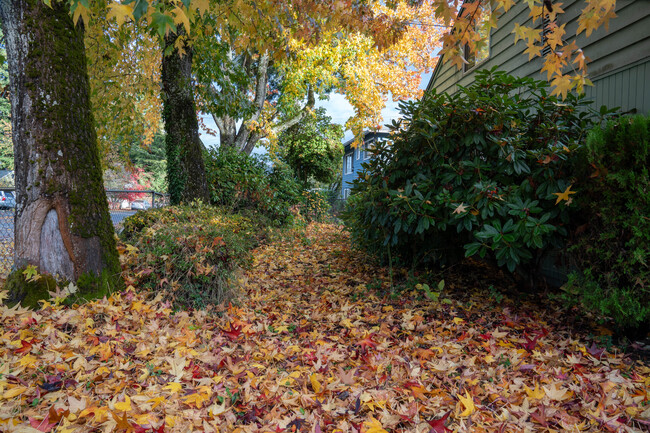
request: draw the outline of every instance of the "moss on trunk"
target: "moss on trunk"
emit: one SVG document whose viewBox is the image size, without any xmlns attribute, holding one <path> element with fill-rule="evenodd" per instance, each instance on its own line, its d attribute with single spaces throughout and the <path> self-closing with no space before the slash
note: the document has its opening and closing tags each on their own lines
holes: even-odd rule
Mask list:
<svg viewBox="0 0 650 433">
<path fill-rule="evenodd" d="M 191 78 L 192 54 L 192 47 L 184 45 L 185 53 L 181 56 L 176 48 L 177 39 L 184 37 L 183 27 L 179 26 L 176 34 L 172 33 L 165 37 L 164 50 L 165 54 L 162 61 L 163 103 L 163 118 L 165 123 L 167 162 L 167 174 L 171 204 L 187 203 L 197 198 L 207 202 L 209 198 L 207 182 L 203 157 L 203 145 L 199 137 L 198 122 L 196 116 L 196 108 Z"/>
<path fill-rule="evenodd" d="M 12 99 L 12 125 L 15 154 L 17 197 L 15 228 L 15 261 L 18 268 L 33 264 L 44 274 L 58 275 L 61 280 L 78 281 L 83 275 L 92 275 L 101 292 L 122 287 L 119 261 L 103 183 L 97 140 L 91 108 L 82 25 L 74 26 L 66 3 L 56 2 L 49 8 L 40 0 L 6 0 L 0 6 L 0 14 L 6 39 Z"/>
</svg>

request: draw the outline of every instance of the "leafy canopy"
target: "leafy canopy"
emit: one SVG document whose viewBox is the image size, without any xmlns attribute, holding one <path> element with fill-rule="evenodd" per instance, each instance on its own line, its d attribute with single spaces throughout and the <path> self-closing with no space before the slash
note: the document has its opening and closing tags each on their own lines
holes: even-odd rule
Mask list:
<svg viewBox="0 0 650 433">
<path fill-rule="evenodd" d="M 280 158 L 288 163 L 303 184 L 307 184 L 310 179 L 324 183 L 332 183 L 338 177 L 343 153 L 343 147 L 341 143 L 343 136 L 343 129 L 340 125 L 331 123 L 331 117 L 325 115 L 325 108 L 319 108 L 311 115 L 304 118 L 301 122 L 285 131 L 278 139 Z"/>
</svg>

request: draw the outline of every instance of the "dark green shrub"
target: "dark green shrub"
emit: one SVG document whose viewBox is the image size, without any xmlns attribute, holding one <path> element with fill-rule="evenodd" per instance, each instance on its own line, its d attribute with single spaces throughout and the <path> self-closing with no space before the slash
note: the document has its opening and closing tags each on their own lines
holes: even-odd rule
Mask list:
<svg viewBox="0 0 650 433">
<path fill-rule="evenodd" d="M 564 101 L 549 95 L 547 83 L 526 78 L 516 78 L 494 70 L 477 72 L 475 83 L 453 95 L 430 93 L 420 101 L 402 103 L 403 126 L 394 125 L 394 144 L 378 144 L 372 158 L 354 185 L 349 209 L 344 218 L 355 240 L 375 252 L 389 254 L 407 264 L 427 262 L 440 264 L 454 261 L 463 256 L 491 257 L 511 271 L 525 263 L 535 264 L 535 260 L 544 249 L 561 246 L 567 233 L 566 226 L 573 206 L 569 189 L 575 181 L 567 159 L 576 150 L 591 123 L 591 115 L 581 98 L 571 95 Z"/>
<path fill-rule="evenodd" d="M 225 206 L 236 212 L 244 209 L 258 213 L 274 224 L 284 224 L 291 215 L 290 208 L 299 202 L 301 187 L 293 177 L 291 170 L 285 165 L 279 164 L 271 165 L 265 158 L 253 157 L 231 149 L 209 150 L 206 160 L 206 168 L 210 190 L 212 203 L 218 206 Z"/>
<path fill-rule="evenodd" d="M 127 245 L 121 245 L 127 282 L 135 287 L 156 290 L 163 288 L 177 306 L 201 308 L 207 305 L 220 303 L 231 296 L 232 283 L 238 268 L 247 265 L 250 259 L 250 252 L 264 235 L 264 229 L 257 218 L 253 219 L 196 202 L 189 205 L 170 207 L 139 212 L 124 221 L 123 238 Z"/>
<path fill-rule="evenodd" d="M 591 131 L 587 138 L 586 145 L 581 151 L 579 173 L 584 180 L 580 185 L 581 194 L 577 196 L 584 222 L 571 249 L 571 256 L 580 271 L 571 276 L 567 291 L 586 307 L 613 318 L 621 328 L 635 328 L 650 322 L 650 179 L 648 174 L 650 165 L 650 118 L 641 116 L 621 117 Z"/>
</svg>

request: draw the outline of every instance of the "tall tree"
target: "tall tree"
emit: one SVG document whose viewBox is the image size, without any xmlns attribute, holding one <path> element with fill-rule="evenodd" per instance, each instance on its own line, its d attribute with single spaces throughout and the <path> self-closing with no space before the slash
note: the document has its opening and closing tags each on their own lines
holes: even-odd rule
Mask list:
<svg viewBox="0 0 650 433">
<path fill-rule="evenodd" d="M 257 14 L 237 14 L 240 29 L 222 27 L 217 40 L 213 38 L 197 43 L 197 53 L 203 59 L 195 64 L 201 110 L 211 114 L 219 130 L 221 143 L 247 153 L 251 152 L 261 138 L 272 142 L 284 131 L 302 121 L 313 108 L 317 94 L 323 97 L 333 90 L 342 93 L 355 109 L 355 115 L 346 125 L 357 133 L 381 123 L 381 111 L 389 97 L 398 100 L 420 97 L 420 75 L 434 67 L 441 32 L 431 2 L 403 2 L 387 7 L 377 2 L 367 2 L 368 16 L 358 21 L 366 26 L 346 26 L 346 11 L 335 9 L 331 15 L 319 21 L 321 26 L 313 37 L 306 38 L 302 27 L 280 32 L 273 26 L 260 26 Z M 218 53 L 223 60 L 217 64 L 205 61 Z M 254 32 L 259 39 L 251 38 L 243 29 Z M 384 26 L 386 32 L 372 31 L 376 26 Z M 259 43 L 271 39 L 273 43 Z"/>
<path fill-rule="evenodd" d="M 336 180 L 340 172 L 340 165 L 344 150 L 341 141 L 345 135 L 341 125 L 331 123 L 331 117 L 326 116 L 324 108 L 318 108 L 304 117 L 300 122 L 284 131 L 278 138 L 279 156 L 292 168 L 300 181 L 306 184 L 311 180 L 324 183 L 331 183 Z"/>
<path fill-rule="evenodd" d="M 0 4 L 0 13 L 8 57 L 12 110 L 12 126 L 15 155 L 17 198 L 15 221 L 15 263 L 18 268 L 34 264 L 42 271 L 73 281 L 85 274 L 101 277 L 101 289 L 120 284 L 120 267 L 105 193 L 90 100 L 82 24 L 75 26 L 69 12 L 69 7 L 63 2 L 52 2 L 49 7 L 40 0 L 3 0 Z"/>
<path fill-rule="evenodd" d="M 203 159 L 203 144 L 200 140 L 192 79 L 192 66 L 193 48 L 186 43 L 186 35 L 183 27 L 179 25 L 174 32 L 169 32 L 164 39 L 164 51 L 169 53 L 162 58 L 163 110 L 163 118 L 165 123 L 168 185 L 171 204 L 177 204 L 199 198 L 207 202 L 209 197 L 205 167 Z"/>
<path fill-rule="evenodd" d="M 185 45 L 199 48 L 204 41 L 213 46 L 226 47 L 234 54 L 226 61 L 199 62 L 199 68 L 206 65 L 211 71 L 205 74 L 195 71 L 202 94 L 199 100 L 199 109 L 213 114 L 225 143 L 249 152 L 259 139 L 272 139 L 285 128 L 300 120 L 308 110 L 315 94 L 323 95 L 335 89 L 345 94 L 356 111 L 346 125 L 359 135 L 364 128 L 376 126 L 381 122 L 381 109 L 390 94 L 395 100 L 419 96 L 419 73 L 434 65 L 433 46 L 443 43 L 442 52 L 460 67 L 464 61 L 461 51 L 475 52 L 485 46 L 490 29 L 496 26 L 498 16 L 514 5 L 514 0 L 474 0 L 462 2 L 458 0 L 342 0 L 334 1 L 310 0 L 227 0 L 215 2 L 204 0 L 147 0 L 125 3 L 109 0 L 110 15 L 120 23 L 145 17 L 150 27 L 163 37 L 182 23 L 190 37 Z M 553 92 L 563 94 L 589 83 L 586 73 L 586 57 L 574 41 L 568 42 L 565 27 L 555 24 L 555 17 L 563 13 L 560 3 L 547 0 L 525 0 L 533 20 L 549 18 L 548 35 L 543 39 L 539 29 L 517 24 L 515 31 L 515 42 L 522 38 L 528 45 L 527 53 L 531 57 L 542 55 L 544 46 L 550 47 L 543 69 L 555 87 Z M 586 32 L 587 36 L 614 16 L 615 0 L 584 0 L 585 7 L 578 18 L 578 33 Z M 69 0 L 76 16 L 86 17 L 90 12 L 82 0 Z M 277 74 L 279 87 L 268 81 L 273 74 Z M 247 76 L 229 83 L 242 70 Z M 279 98 L 272 93 L 277 89 L 286 95 Z M 441 36 L 440 29 L 451 30 Z"/>
</svg>

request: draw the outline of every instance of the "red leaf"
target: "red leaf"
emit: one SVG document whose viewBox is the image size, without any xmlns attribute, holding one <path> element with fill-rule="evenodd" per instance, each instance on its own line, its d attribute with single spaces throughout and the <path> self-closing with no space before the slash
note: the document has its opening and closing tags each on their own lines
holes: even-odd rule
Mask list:
<svg viewBox="0 0 650 433">
<path fill-rule="evenodd" d="M 49 413 L 43 420 L 39 420 L 32 417 L 28 417 L 31 426 L 36 429 L 40 431 L 45 433 L 50 432 L 57 423 L 50 423 L 49 420 Z"/>
<path fill-rule="evenodd" d="M 223 330 L 222 328 L 222 332 L 231 340 L 235 340 L 240 336 L 242 332 L 241 333 L 242 325 L 238 326 L 231 324 L 230 325 L 230 329 L 228 330 Z"/>
<path fill-rule="evenodd" d="M 357 344 L 362 347 L 371 347 L 373 348 L 377 346 L 377 343 L 372 340 L 372 338 L 375 334 L 373 333 L 364 339 L 360 340 Z"/>
<path fill-rule="evenodd" d="M 545 412 L 545 406 L 541 405 L 538 411 L 535 412 L 531 414 L 531 419 L 545 427 L 546 427 L 550 426 L 547 420 L 547 416 Z"/>
<path fill-rule="evenodd" d="M 21 348 L 15 350 L 14 353 L 19 354 L 27 353 L 27 352 L 31 351 L 32 344 L 31 343 L 24 340 L 21 340 Z"/>
<path fill-rule="evenodd" d="M 432 427 L 429 433 L 441 433 L 449 432 L 453 431 L 449 429 L 445 426 L 445 421 L 446 421 L 451 412 L 451 410 L 441 417 L 441 418 L 429 421 L 428 422 L 431 427 Z"/>
</svg>

